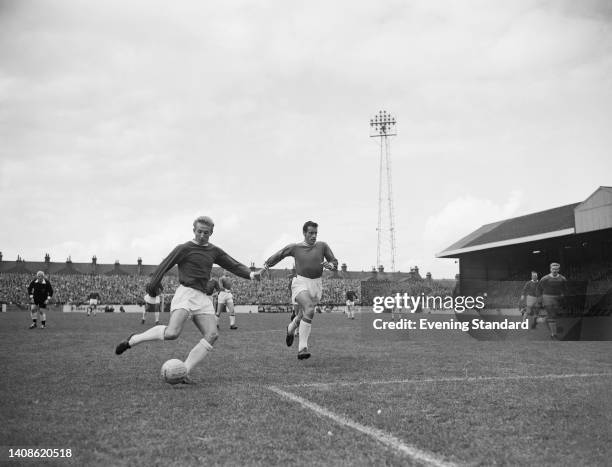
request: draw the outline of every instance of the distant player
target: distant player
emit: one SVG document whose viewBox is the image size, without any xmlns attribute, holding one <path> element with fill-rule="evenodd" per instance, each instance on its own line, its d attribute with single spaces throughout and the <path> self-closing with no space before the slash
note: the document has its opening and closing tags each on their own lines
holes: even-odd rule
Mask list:
<svg viewBox="0 0 612 467">
<path fill-rule="evenodd" d="M 233 296 L 231 292 L 232 284 L 231 279 L 226 271 L 224 271 L 219 279 L 219 284 L 220 290 L 218 295 L 217 316 L 218 318 L 223 311 L 227 310 L 230 318 L 230 329 L 233 330 L 239 329 L 236 324 Z"/>
<path fill-rule="evenodd" d="M 91 316 L 89 315 L 95 316 L 96 311 L 100 300 L 100 294 L 95 291 L 90 293 L 88 297 L 89 303 L 89 305 L 87 309 L 87 316 Z"/>
<path fill-rule="evenodd" d="M 530 327 L 534 330 L 536 328 L 538 315 L 537 310 L 538 294 L 537 290 L 538 286 L 538 273 L 535 271 L 531 271 L 531 279 L 525 283 L 520 299 L 520 303 L 524 306 L 524 311 L 522 314 L 527 316 L 527 320 L 533 318 L 533 322 Z"/>
<path fill-rule="evenodd" d="M 288 245 L 270 257 L 264 264 L 263 272 L 272 267 L 283 259 L 290 256 L 294 257 L 297 275 L 292 281 L 292 298 L 302 307 L 304 317 L 296 316 L 287 327 L 286 344 L 290 347 L 293 343 L 295 330 L 299 329 L 298 360 L 306 359 L 311 356 L 307 346 L 316 304 L 322 299 L 322 278 L 323 268 L 337 270 L 338 261 L 333 254 L 326 242 L 317 242 L 318 224 L 312 221 L 307 221 L 303 226 L 304 241 Z"/>
<path fill-rule="evenodd" d="M 145 324 L 147 314 L 154 313 L 155 325 L 160 325 L 161 294 L 163 289 L 160 283 L 156 291 L 156 296 L 152 297 L 147 293 L 144 297 L 145 304 L 141 320 L 141 324 Z"/>
<path fill-rule="evenodd" d="M 46 315 L 45 310 L 50 298 L 53 296 L 53 290 L 50 281 L 45 278 L 43 270 L 36 273 L 36 278 L 28 286 L 27 290 L 30 300 L 30 310 L 32 323 L 28 329 L 33 329 L 37 327 L 37 314 L 40 319 L 42 329 L 46 328 Z"/>
<path fill-rule="evenodd" d="M 156 269 L 146 288 L 148 294 L 154 298 L 163 277 L 174 265 L 178 265 L 179 284 L 171 303 L 171 314 L 168 326 L 158 325 L 140 334 L 133 334 L 116 346 L 115 353 L 119 355 L 136 345 L 149 341 L 176 340 L 182 332 L 185 321 L 191 318 L 203 337 L 190 352 L 185 361 L 188 373 L 183 382 L 187 384 L 194 384 L 189 375 L 193 368 L 205 358 L 218 337 L 216 317 L 212 301 L 206 287 L 210 279 L 213 264 L 216 264 L 240 277 L 253 280 L 260 278 L 260 273 L 251 272 L 248 267 L 234 259 L 220 248 L 210 243 L 209 239 L 214 229 L 213 219 L 202 215 L 193 222 L 194 239 L 175 247 Z"/>
<path fill-rule="evenodd" d="M 219 320 L 218 307 L 218 296 L 220 289 L 219 282 L 217 278 L 211 278 L 206 285 L 206 289 L 205 293 L 210 297 L 213 303 L 213 308 L 215 312 L 216 322 L 216 326 L 219 330 L 219 326 L 218 322 Z"/>
<path fill-rule="evenodd" d="M 357 299 L 357 295 L 354 291 L 350 290 L 346 292 L 346 303 L 347 317 L 350 319 L 354 319 L 354 313 L 355 303 Z"/>
<path fill-rule="evenodd" d="M 556 319 L 561 311 L 563 306 L 563 301 L 567 291 L 567 279 L 559 273 L 560 268 L 560 264 L 555 262 L 550 264 L 550 273 L 543 277 L 538 284 L 538 294 L 541 298 L 543 307 L 545 308 L 547 315 L 546 321 L 549 329 L 551 339 L 558 340 L 557 332 Z"/>
</svg>

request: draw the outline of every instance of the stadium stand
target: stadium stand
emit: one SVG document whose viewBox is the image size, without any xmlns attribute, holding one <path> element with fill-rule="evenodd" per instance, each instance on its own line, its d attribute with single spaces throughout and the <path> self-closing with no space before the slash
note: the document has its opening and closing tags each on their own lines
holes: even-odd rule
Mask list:
<svg viewBox="0 0 612 467">
<path fill-rule="evenodd" d="M 459 260 L 460 277 L 459 288 L 463 295 L 480 295 L 487 293 L 487 308 L 516 308 L 523 286 L 530 276 L 531 271 L 537 271 L 540 278 L 549 273 L 549 263 L 556 262 L 561 263 L 561 272 L 568 280 L 568 302 L 567 311 L 569 315 L 612 315 L 612 216 L 612 187 L 601 186 L 584 201 L 484 225 L 435 256 L 442 258 L 455 258 Z"/>
</svg>

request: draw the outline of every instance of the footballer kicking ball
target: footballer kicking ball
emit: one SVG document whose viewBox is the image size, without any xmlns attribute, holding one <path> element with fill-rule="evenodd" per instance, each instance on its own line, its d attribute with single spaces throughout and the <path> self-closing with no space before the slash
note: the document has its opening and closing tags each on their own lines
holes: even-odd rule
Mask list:
<svg viewBox="0 0 612 467">
<path fill-rule="evenodd" d="M 184 362 L 178 359 L 170 359 L 163 364 L 161 368 L 161 376 L 164 381 L 172 385 L 180 383 L 187 374 L 187 368 L 184 363 Z"/>
</svg>

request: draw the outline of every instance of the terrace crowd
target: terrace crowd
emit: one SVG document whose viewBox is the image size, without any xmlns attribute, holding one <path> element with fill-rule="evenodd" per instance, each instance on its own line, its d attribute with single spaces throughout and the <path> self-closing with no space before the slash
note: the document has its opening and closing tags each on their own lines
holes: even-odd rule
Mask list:
<svg viewBox="0 0 612 467">
<path fill-rule="evenodd" d="M 90 293 L 99 292 L 102 303 L 123 305 L 142 304 L 148 277 L 127 275 L 58 275 L 49 276 L 54 292 L 51 302 L 57 304 L 78 304 L 86 303 Z M 265 279 L 257 283 L 234 277 L 232 290 L 235 304 L 240 305 L 252 304 L 269 305 L 289 305 L 290 299 L 289 278 L 281 278 Z M 0 303 L 27 304 L 29 300 L 26 288 L 33 278 L 33 274 L 19 273 L 0 273 Z M 360 281 L 345 279 L 323 279 L 324 291 L 322 305 L 335 305 L 344 304 L 347 290 L 354 290 L 360 297 Z M 168 275 L 163 278 L 164 293 L 173 294 L 179 284 L 176 276 Z"/>
</svg>

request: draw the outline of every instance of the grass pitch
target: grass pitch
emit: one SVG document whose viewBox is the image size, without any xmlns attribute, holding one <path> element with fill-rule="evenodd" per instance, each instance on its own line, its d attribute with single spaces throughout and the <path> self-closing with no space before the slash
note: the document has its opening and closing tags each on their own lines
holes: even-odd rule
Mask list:
<svg viewBox="0 0 612 467">
<path fill-rule="evenodd" d="M 49 311 L 47 329 L 28 330 L 29 313 L 0 313 L 0 356 L 3 371 L 0 386 L 2 464 L 127 466 L 150 465 L 446 465 L 609 465 L 612 454 L 612 342 L 478 341 L 463 333 L 420 333 L 403 340 L 371 339 L 361 331 L 360 316 L 352 322 L 339 314 L 315 315 L 310 343 L 312 359 L 297 362 L 297 341 L 290 350 L 283 342 L 288 315 L 238 315 L 238 331 L 230 331 L 226 316 L 222 316 L 219 342 L 201 366 L 193 370 L 197 386 L 171 386 L 162 382 L 158 373 L 164 360 L 184 357 L 201 336 L 189 322 L 178 341 L 144 343 L 116 357 L 113 347 L 130 334 L 150 327 L 140 324 L 140 314 L 99 314 L 94 317 Z M 71 459 L 8 460 L 8 448 L 71 448 Z"/>
</svg>

